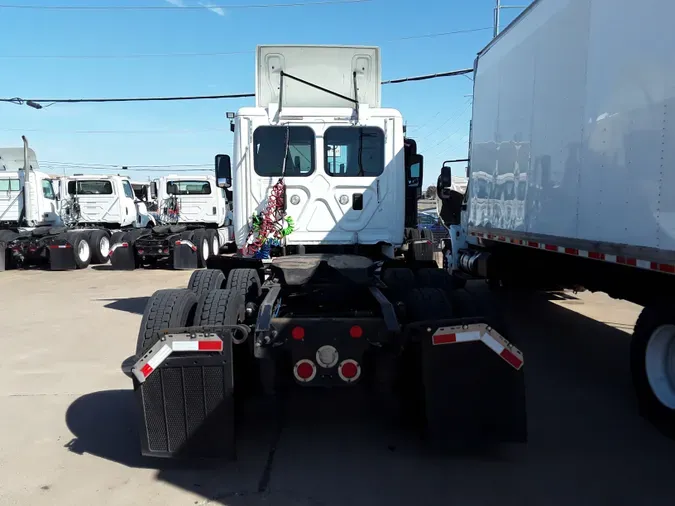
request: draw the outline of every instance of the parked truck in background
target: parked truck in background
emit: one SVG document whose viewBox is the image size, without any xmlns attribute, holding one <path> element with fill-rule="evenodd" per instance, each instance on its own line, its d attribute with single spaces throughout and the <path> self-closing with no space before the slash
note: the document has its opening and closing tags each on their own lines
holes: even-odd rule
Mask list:
<svg viewBox="0 0 675 506">
<path fill-rule="evenodd" d="M 34 265 L 47 265 L 53 270 L 61 270 L 87 267 L 92 261 L 92 252 L 98 242 L 92 231 L 68 228 L 62 219 L 60 198 L 53 186 L 53 177 L 40 171 L 35 152 L 29 148 L 27 139 L 23 136 L 24 148 L 0 148 L 0 270 L 15 267 L 26 267 Z M 99 261 L 108 261 L 101 257 Z"/>
<path fill-rule="evenodd" d="M 476 58 L 471 130 L 468 191 L 463 199 L 450 189 L 452 168 L 444 166 L 439 181 L 440 213 L 449 228 L 451 237 L 445 250 L 446 264 L 459 283 L 468 278 L 487 278 L 493 286 L 513 288 L 582 287 L 644 306 L 633 333 L 630 352 L 633 379 L 641 413 L 669 434 L 675 432 L 675 129 L 675 69 L 673 62 L 675 3 L 653 0 L 636 3 L 625 0 L 536 0 Z"/>
<path fill-rule="evenodd" d="M 114 268 L 127 270 L 149 265 L 154 265 L 162 261 L 177 269 L 190 269 L 206 266 L 206 261 L 211 257 L 219 254 L 220 250 L 233 242 L 231 201 L 227 197 L 225 190 L 217 186 L 214 175 L 165 175 L 151 182 L 157 198 L 157 209 L 155 213 L 158 223 L 157 227 L 117 235 L 111 249 L 111 261 Z"/>
<path fill-rule="evenodd" d="M 380 48 L 344 46 L 258 46 L 256 104 L 232 114 L 234 137 L 233 156 L 216 156 L 216 181 L 232 192 L 234 233 L 239 255 L 211 257 L 206 269 L 194 271 L 186 289 L 158 290 L 148 301 L 139 331 L 135 354 L 124 362 L 123 371 L 132 379 L 138 402 L 142 453 L 152 456 L 236 456 L 235 426 L 241 404 L 233 402 L 257 394 L 272 395 L 289 387 L 370 388 L 376 401 L 387 399 L 389 418 L 399 413 L 425 432 L 434 448 L 526 440 L 523 355 L 496 330 L 490 320 L 455 299 L 449 274 L 427 259 L 431 246 L 416 248 L 417 210 L 423 176 L 423 160 L 413 140 L 404 138 L 404 122 L 398 110 L 382 107 L 380 97 Z M 186 190 L 177 192 L 160 185 L 160 206 L 185 212 L 190 189 L 168 179 Z M 161 198 L 164 191 L 172 197 L 170 206 Z"/>
</svg>

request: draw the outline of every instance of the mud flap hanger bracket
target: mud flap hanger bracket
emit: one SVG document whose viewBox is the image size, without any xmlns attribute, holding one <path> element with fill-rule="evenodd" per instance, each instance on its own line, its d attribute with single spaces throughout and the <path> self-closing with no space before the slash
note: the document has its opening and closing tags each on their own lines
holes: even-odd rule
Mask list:
<svg viewBox="0 0 675 506">
<path fill-rule="evenodd" d="M 524 364 L 524 358 L 522 352 L 512 344 L 498 332 L 479 318 L 467 318 L 463 319 L 433 320 L 416 322 L 407 326 L 404 331 L 404 339 L 420 342 L 425 339 L 429 339 L 432 346 L 446 345 L 458 343 L 481 342 L 499 356 L 516 370 L 520 370 Z"/>
<path fill-rule="evenodd" d="M 224 326 L 200 327 L 191 327 L 168 329 L 162 332 L 160 339 L 140 356 L 130 357 L 122 363 L 122 370 L 127 376 L 136 378 L 139 383 L 144 383 L 149 376 L 174 352 L 192 352 L 196 353 L 211 352 L 222 353 L 224 349 L 224 340 L 222 336 L 232 338 L 235 332 L 243 335 L 241 341 L 245 340 L 251 330 L 246 325 L 222 325 Z"/>
</svg>

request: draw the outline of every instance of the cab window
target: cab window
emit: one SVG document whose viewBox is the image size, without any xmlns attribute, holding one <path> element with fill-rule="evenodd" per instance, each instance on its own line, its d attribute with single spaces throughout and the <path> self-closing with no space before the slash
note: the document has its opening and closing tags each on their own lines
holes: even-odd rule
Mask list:
<svg viewBox="0 0 675 506">
<path fill-rule="evenodd" d="M 385 145 L 384 132 L 376 127 L 344 127 L 331 127 L 326 130 L 324 137 L 325 147 L 325 172 L 331 176 L 356 177 L 377 177 L 383 173 L 385 161 L 384 151 Z"/>
<path fill-rule="evenodd" d="M 42 188 L 43 194 L 46 199 L 55 200 L 56 200 L 56 196 L 51 182 L 50 180 L 42 180 Z"/>
<path fill-rule="evenodd" d="M 6 191 L 4 192 L 13 191 L 19 191 L 20 187 L 19 179 L 0 179 L 0 191 Z"/>
<path fill-rule="evenodd" d="M 125 196 L 125 197 L 136 200 L 135 199 L 135 195 L 133 191 L 133 189 L 129 181 L 123 181 L 122 183 Z"/>
<path fill-rule="evenodd" d="M 279 177 L 283 175 L 292 177 L 307 176 L 314 172 L 315 162 L 315 133 L 310 127 L 302 126 L 287 127 L 283 126 L 261 126 L 254 131 L 254 170 L 259 176 L 268 177 Z"/>
</svg>

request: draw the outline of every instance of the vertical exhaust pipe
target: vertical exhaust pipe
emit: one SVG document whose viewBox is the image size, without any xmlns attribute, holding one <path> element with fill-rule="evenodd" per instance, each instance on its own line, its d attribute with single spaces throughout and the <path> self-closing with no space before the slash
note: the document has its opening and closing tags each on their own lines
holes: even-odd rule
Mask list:
<svg viewBox="0 0 675 506">
<path fill-rule="evenodd" d="M 36 220 L 34 216 L 32 203 L 33 191 L 32 193 L 31 173 L 32 173 L 29 156 L 29 148 L 27 138 L 22 134 L 23 146 L 24 165 L 23 169 L 24 173 L 23 194 L 24 219 L 25 225 L 29 227 L 34 225 Z"/>
</svg>

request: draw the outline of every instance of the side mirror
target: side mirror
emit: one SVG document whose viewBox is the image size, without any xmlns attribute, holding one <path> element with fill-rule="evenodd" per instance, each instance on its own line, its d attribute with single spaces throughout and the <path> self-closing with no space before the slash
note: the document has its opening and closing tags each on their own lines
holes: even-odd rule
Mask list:
<svg viewBox="0 0 675 506">
<path fill-rule="evenodd" d="M 215 158 L 215 172 L 216 180 L 218 187 L 223 188 L 230 188 L 232 183 L 231 164 L 231 160 L 229 155 L 218 154 Z"/>
<path fill-rule="evenodd" d="M 150 186 L 150 198 L 153 200 L 157 198 L 158 193 L 158 189 L 157 182 L 153 181 Z"/>
<path fill-rule="evenodd" d="M 420 189 L 420 196 L 421 194 L 421 189 L 423 178 L 423 156 L 415 154 L 411 156 L 410 165 L 408 168 L 407 183 L 409 188 L 415 188 Z"/>
<path fill-rule="evenodd" d="M 452 172 L 450 167 L 445 165 L 441 168 L 441 172 L 439 178 L 439 186 L 444 189 L 450 187 L 452 184 Z"/>
</svg>

